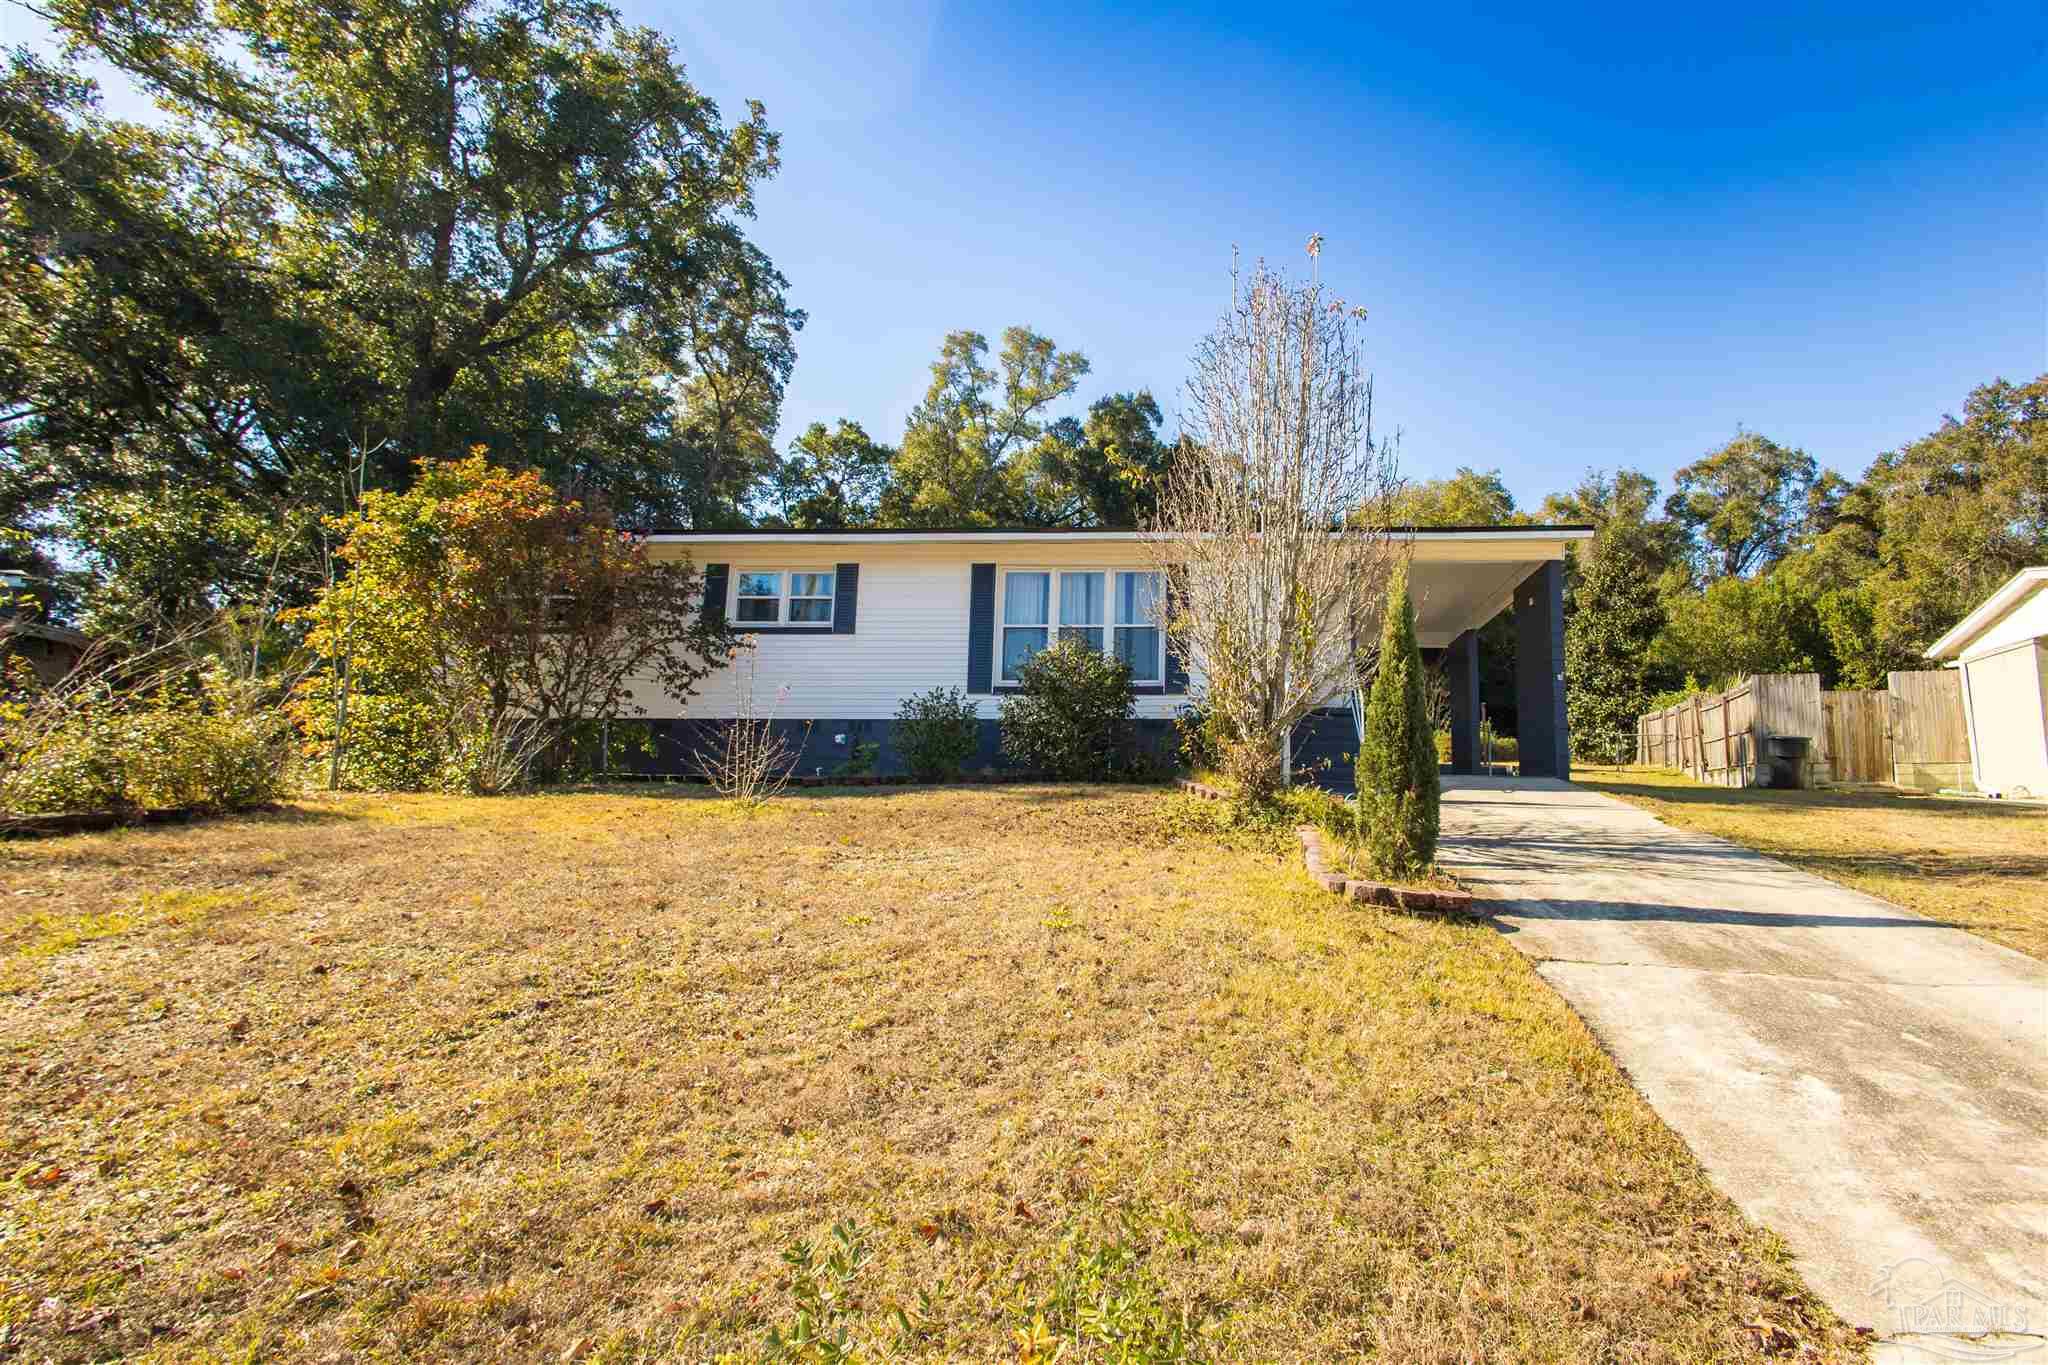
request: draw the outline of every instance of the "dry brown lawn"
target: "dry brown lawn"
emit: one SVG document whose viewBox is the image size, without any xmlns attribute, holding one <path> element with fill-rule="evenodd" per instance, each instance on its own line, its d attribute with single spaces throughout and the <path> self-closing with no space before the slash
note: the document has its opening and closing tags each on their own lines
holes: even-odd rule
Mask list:
<svg viewBox="0 0 2048 1365">
<path fill-rule="evenodd" d="M 1681 774 L 1645 768 L 1575 770 L 1574 781 L 1640 806 L 1667 823 L 1725 838 L 1941 921 L 1963 927 L 2039 959 L 2048 960 L 2048 808 L 1928 797 L 1880 790 L 1796 791 L 1727 788 L 1697 783 Z"/>
<path fill-rule="evenodd" d="M 0 844 L 0 1092 L 7 1152 L 0 1206 L 0 1358 L 756 1360 L 774 1333 L 840 1335 L 864 1358 L 1099 1359 L 1675 1360 L 1857 1357 L 1857 1339 L 1811 1299 L 1774 1238 L 1742 1220 L 1559 1000 L 1489 928 L 1411 920 L 1322 895 L 1266 838 L 1215 839 L 1215 809 L 1150 790 L 1014 788 L 802 794 L 751 818 L 698 794 L 615 790 L 492 800 L 360 796 L 206 825 Z M 800 1239 L 815 1249 L 810 1269 L 785 1258 Z"/>
</svg>

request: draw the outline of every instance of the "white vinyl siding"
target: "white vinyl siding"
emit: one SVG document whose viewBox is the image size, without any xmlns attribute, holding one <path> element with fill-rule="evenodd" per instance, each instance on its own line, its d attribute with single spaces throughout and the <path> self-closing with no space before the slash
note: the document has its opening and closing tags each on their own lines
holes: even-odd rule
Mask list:
<svg viewBox="0 0 2048 1365">
<path fill-rule="evenodd" d="M 1964 659 L 1964 700 L 1974 756 L 1975 778 L 1980 790 L 2015 797 L 2041 797 L 2048 794 L 2048 649 L 2038 640 L 2026 640 Z"/>
<path fill-rule="evenodd" d="M 690 557 L 698 566 L 726 565 L 734 583 L 742 571 L 831 575 L 838 560 L 859 564 L 857 628 L 844 635 L 816 626 L 754 634 L 756 704 L 790 720 L 893 719 L 902 700 L 937 687 L 966 687 L 971 565 L 995 564 L 991 680 L 1001 676 L 1004 569 L 1107 573 L 1108 628 L 1117 649 L 1149 654 L 1148 641 L 1123 615 L 1117 575 L 1149 572 L 1148 548 L 1135 537 L 1048 536 L 992 541 L 960 536 L 877 536 L 724 540 L 650 540 L 649 553 L 660 558 Z M 1439 648 L 1505 606 L 1511 589 L 1546 559 L 1560 558 L 1569 536 L 1544 536 L 1524 531 L 1417 538 L 1410 570 L 1423 645 Z M 723 668 L 705 678 L 688 702 L 678 703 L 644 681 L 633 694 L 648 719 L 733 716 L 735 669 Z M 1138 716 L 1170 719 L 1190 697 L 1156 692 L 1136 697 Z M 983 717 L 994 718 L 1001 696 L 986 694 L 973 697 Z M 1059 602 L 1056 580 L 1048 595 L 1055 615 Z M 777 689 L 787 683 L 791 695 L 777 704 Z M 736 600 L 736 588 L 728 584 L 728 611 Z"/>
<path fill-rule="evenodd" d="M 1995 651 L 2016 644 L 2048 635 L 2048 586 L 2038 589 L 1969 643 L 1962 655 L 1967 658 Z"/>
<path fill-rule="evenodd" d="M 687 548 L 696 565 L 728 564 L 730 608 L 741 571 L 832 574 L 835 559 L 859 563 L 857 626 L 852 634 L 832 634 L 822 629 L 748 636 L 756 653 L 755 699 L 764 714 L 773 705 L 779 717 L 797 720 L 893 719 L 902 700 L 937 687 L 966 687 L 971 564 L 999 562 L 1020 548 L 950 543 L 858 543 L 825 547 L 700 543 Z M 735 684 L 741 672 L 728 666 L 708 676 L 681 706 L 644 680 L 633 694 L 647 719 L 732 716 L 736 710 Z M 1033 565 L 1055 573 L 1062 567 L 1133 571 L 1144 566 L 1144 548 L 1137 543 L 1029 546 Z M 1137 716 L 1170 719 L 1188 700 L 1187 696 L 1138 696 Z M 995 718 L 999 695 L 974 696 L 983 717 Z M 995 626 L 1000 636 L 1003 611 L 1001 568 L 995 586 Z M 650 550 L 664 557 L 680 557 L 684 547 L 655 543 Z M 791 694 L 777 705 L 776 690 L 786 683 Z M 992 675 L 1000 675 L 1000 654 L 992 659 Z"/>
</svg>

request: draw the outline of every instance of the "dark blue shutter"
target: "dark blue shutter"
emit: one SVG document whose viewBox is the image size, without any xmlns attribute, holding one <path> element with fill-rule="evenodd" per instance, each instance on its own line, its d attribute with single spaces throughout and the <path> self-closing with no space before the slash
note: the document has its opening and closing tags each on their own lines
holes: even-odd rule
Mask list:
<svg viewBox="0 0 2048 1365">
<path fill-rule="evenodd" d="M 1188 676 L 1184 661 L 1174 643 L 1171 634 L 1162 627 L 1163 644 L 1164 650 L 1163 691 L 1170 695 L 1185 695 L 1188 690 Z M 1170 574 L 1163 585 L 1166 600 L 1162 605 L 1167 609 L 1161 614 L 1170 620 L 1173 588 Z"/>
<path fill-rule="evenodd" d="M 728 582 L 728 564 L 710 564 L 705 567 L 703 617 L 707 623 L 723 623 L 725 619 Z"/>
<path fill-rule="evenodd" d="M 972 694 L 988 694 L 993 692 L 993 672 L 996 564 L 971 564 L 968 636 L 968 692 Z"/>
<path fill-rule="evenodd" d="M 855 634 L 857 605 L 859 564 L 841 563 L 835 568 L 835 599 L 832 632 L 836 634 Z"/>
</svg>

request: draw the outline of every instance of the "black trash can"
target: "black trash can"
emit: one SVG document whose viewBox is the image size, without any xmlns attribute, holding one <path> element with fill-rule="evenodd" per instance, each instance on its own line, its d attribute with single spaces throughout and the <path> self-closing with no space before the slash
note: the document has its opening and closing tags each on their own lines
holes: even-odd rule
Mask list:
<svg viewBox="0 0 2048 1365">
<path fill-rule="evenodd" d="M 1809 737 L 1772 735 L 1767 741 L 1768 773 L 1766 785 L 1774 788 L 1797 789 L 1805 786 L 1808 769 L 1808 756 L 1812 741 Z"/>
</svg>

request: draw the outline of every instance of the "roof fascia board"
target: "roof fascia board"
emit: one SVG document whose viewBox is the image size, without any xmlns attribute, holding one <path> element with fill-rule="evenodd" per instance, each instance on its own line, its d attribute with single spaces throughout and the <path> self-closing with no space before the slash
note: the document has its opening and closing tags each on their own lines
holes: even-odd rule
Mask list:
<svg viewBox="0 0 2048 1365">
<path fill-rule="evenodd" d="M 2022 570 L 1967 615 L 1926 650 L 1923 656 L 1934 660 L 1958 656 L 1978 637 L 1993 627 L 2035 591 L 2048 589 L 2048 566 L 2034 566 Z"/>
</svg>

